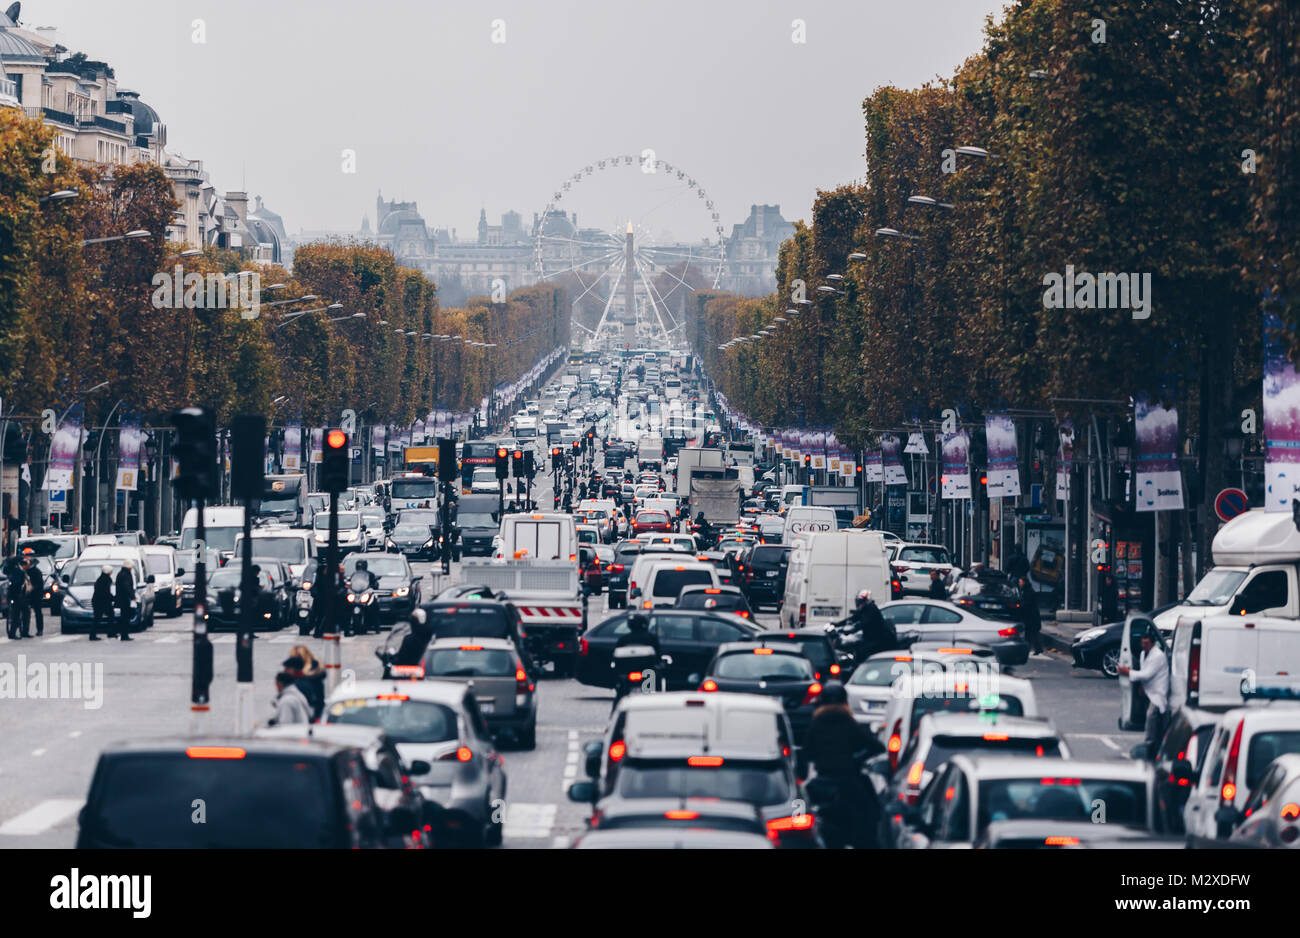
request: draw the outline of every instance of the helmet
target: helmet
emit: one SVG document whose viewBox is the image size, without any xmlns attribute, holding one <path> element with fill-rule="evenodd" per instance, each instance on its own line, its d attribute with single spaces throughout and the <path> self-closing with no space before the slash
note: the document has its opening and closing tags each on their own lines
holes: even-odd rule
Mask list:
<svg viewBox="0 0 1300 938">
<path fill-rule="evenodd" d="M 831 680 L 824 684 L 821 692 L 817 698 L 818 706 L 847 704 L 848 697 L 843 683 L 837 680 Z"/>
<path fill-rule="evenodd" d="M 861 609 L 873 603 L 871 596 L 871 591 L 868 589 L 863 589 L 857 594 L 856 603 L 856 608 Z"/>
<path fill-rule="evenodd" d="M 634 614 L 630 616 L 628 621 L 629 627 L 632 631 L 641 631 L 648 630 L 649 622 L 649 618 L 642 614 Z"/>
<path fill-rule="evenodd" d="M 368 561 L 364 559 L 359 559 L 356 564 L 356 569 L 361 570 L 368 570 Z"/>
</svg>

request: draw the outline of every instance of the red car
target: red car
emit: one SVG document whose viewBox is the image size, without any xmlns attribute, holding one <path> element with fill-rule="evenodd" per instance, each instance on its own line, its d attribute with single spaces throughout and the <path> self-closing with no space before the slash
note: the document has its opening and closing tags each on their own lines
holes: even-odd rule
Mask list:
<svg viewBox="0 0 1300 938">
<path fill-rule="evenodd" d="M 664 511 L 647 510 L 636 513 L 631 526 L 633 535 L 645 533 L 672 533 L 672 528 L 669 517 Z"/>
</svg>

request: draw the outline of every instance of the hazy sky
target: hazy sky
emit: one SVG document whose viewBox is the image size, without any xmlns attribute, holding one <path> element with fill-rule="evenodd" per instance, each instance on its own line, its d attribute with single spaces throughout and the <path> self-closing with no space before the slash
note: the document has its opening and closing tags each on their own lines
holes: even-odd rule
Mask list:
<svg viewBox="0 0 1300 938">
<path fill-rule="evenodd" d="M 169 149 L 203 161 L 219 191 L 244 187 L 284 217 L 286 229 L 356 228 L 367 213 L 373 226 L 375 194 L 417 201 L 427 222 L 470 238 L 482 206 L 493 223 L 510 208 L 530 222 L 567 178 L 600 157 L 640 153 L 646 148 L 695 177 L 715 203 L 725 228 L 744 219 L 752 203 L 779 203 L 787 219 L 807 218 L 816 190 L 861 178 L 864 173 L 861 99 L 882 84 L 912 87 L 951 72 L 981 46 L 984 18 L 1001 10 L 1003 0 L 487 0 L 372 0 L 362 3 L 313 0 L 23 0 L 23 26 L 55 25 L 61 44 L 112 64 L 121 85 L 139 91 L 168 125 Z M 702 200 L 676 179 L 642 174 L 635 165 L 577 183 L 560 204 L 586 224 L 621 230 L 628 218 L 682 238 L 698 238 L 712 227 Z M 356 174 L 341 172 L 344 149 L 356 150 Z M 791 42 L 794 19 L 806 22 L 806 44 Z M 190 40 L 196 18 L 206 25 L 206 44 Z M 505 20 L 505 43 L 493 43 L 493 20 Z"/>
</svg>

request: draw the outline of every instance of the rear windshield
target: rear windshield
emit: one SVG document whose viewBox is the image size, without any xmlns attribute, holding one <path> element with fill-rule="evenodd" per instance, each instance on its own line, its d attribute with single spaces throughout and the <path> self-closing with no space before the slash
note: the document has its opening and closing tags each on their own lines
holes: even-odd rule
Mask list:
<svg viewBox="0 0 1300 938">
<path fill-rule="evenodd" d="M 863 663 L 856 668 L 849 683 L 854 685 L 877 686 L 890 686 L 899 678 L 913 673 L 913 664 L 911 660 L 900 661 L 891 659 L 871 659 Z"/>
<path fill-rule="evenodd" d="M 252 554 L 254 558 L 269 558 L 295 564 L 306 562 L 306 545 L 304 539 L 299 537 L 274 538 L 270 537 L 254 537 L 252 543 Z M 237 546 L 236 553 L 243 549 Z"/>
<path fill-rule="evenodd" d="M 949 562 L 947 551 L 942 548 L 934 547 L 904 547 L 897 558 L 898 561 L 909 561 L 914 563 L 931 564 L 945 564 Z"/>
<path fill-rule="evenodd" d="M 746 602 L 742 595 L 731 593 L 722 593 L 712 594 L 701 591 L 684 593 L 680 596 L 677 604 L 678 608 L 687 609 L 712 609 L 716 611 L 726 612 L 746 609 Z"/>
<path fill-rule="evenodd" d="M 146 555 L 146 560 L 149 572 L 154 574 L 167 573 L 171 572 L 171 566 L 169 558 L 162 554 L 151 554 Z"/>
<path fill-rule="evenodd" d="M 462 636 L 506 638 L 510 636 L 510 628 L 505 612 L 499 608 L 462 605 L 436 608 L 428 611 L 429 621 L 435 637 L 453 637 Z"/>
<path fill-rule="evenodd" d="M 668 521 L 668 516 L 662 512 L 642 512 L 636 516 L 636 521 L 639 523 L 651 524 L 649 523 L 660 524 L 666 524 Z"/>
<path fill-rule="evenodd" d="M 1272 761 L 1283 754 L 1300 752 L 1300 731 L 1268 731 L 1255 734 L 1251 739 L 1247 765 L 1246 784 L 1248 789 L 1253 791 L 1257 786 L 1265 771 Z"/>
<path fill-rule="evenodd" d="M 430 651 L 425 661 L 425 675 L 430 676 L 457 677 L 492 676 L 513 676 L 516 670 L 514 656 L 510 651 L 499 649 L 484 649 L 480 650 L 447 648 Z"/>
<path fill-rule="evenodd" d="M 1104 803 L 1107 823 L 1146 825 L 1146 786 L 1140 781 L 1047 777 L 1035 776 L 1031 778 L 986 780 L 979 783 L 978 825 L 981 830 L 994 821 L 1025 819 L 1068 821 L 1087 821 L 1093 817 L 1094 806 L 1098 800 Z"/>
<path fill-rule="evenodd" d="M 96 789 L 94 819 L 90 824 L 94 840 L 121 848 L 311 849 L 341 846 L 344 834 L 332 820 L 338 816 L 336 794 L 331 792 L 327 766 L 322 760 L 280 755 L 251 755 L 238 759 L 194 759 L 180 753 L 131 756 L 107 760 Z M 193 823 L 195 798 L 205 805 L 206 823 Z"/>
<path fill-rule="evenodd" d="M 711 585 L 713 581 L 712 571 L 699 569 L 677 570 L 670 569 L 659 571 L 654 580 L 653 593 L 654 597 L 676 597 L 684 586 L 706 584 Z"/>
<path fill-rule="evenodd" d="M 755 564 L 779 564 L 782 558 L 788 552 L 785 548 L 759 546 L 754 549 L 751 558 L 751 562 Z"/>
<path fill-rule="evenodd" d="M 948 761 L 956 754 L 971 752 L 988 752 L 1006 756 L 1043 757 L 1057 757 L 1061 755 L 1058 741 L 1050 738 L 1017 738 L 999 739 L 995 727 L 991 725 L 988 733 L 982 736 L 955 736 L 941 735 L 935 737 L 925 760 L 925 768 L 932 771 Z"/>
<path fill-rule="evenodd" d="M 433 702 L 404 699 L 384 699 L 368 698 L 338 701 L 330 706 L 325 715 L 325 722 L 332 723 L 378 727 L 395 743 L 433 743 L 458 739 L 456 715 L 450 708 Z"/>
<path fill-rule="evenodd" d="M 806 657 L 789 654 L 775 653 L 770 655 L 740 652 L 720 657 L 714 669 L 715 677 L 746 680 L 813 679 L 812 663 Z"/>
<path fill-rule="evenodd" d="M 782 765 L 778 763 L 741 763 L 709 767 L 693 767 L 683 763 L 628 763 L 618 774 L 618 794 L 625 798 L 713 798 L 741 801 L 759 805 L 775 805 L 786 801 L 791 797 L 790 785 Z"/>
<path fill-rule="evenodd" d="M 1023 716 L 1023 706 L 1018 698 L 1006 694 L 994 695 L 996 702 L 968 696 L 943 696 L 935 694 L 915 698 L 913 702 L 913 728 L 915 728 L 921 716 L 927 713 L 942 712 L 995 712 L 1011 716 Z"/>
</svg>

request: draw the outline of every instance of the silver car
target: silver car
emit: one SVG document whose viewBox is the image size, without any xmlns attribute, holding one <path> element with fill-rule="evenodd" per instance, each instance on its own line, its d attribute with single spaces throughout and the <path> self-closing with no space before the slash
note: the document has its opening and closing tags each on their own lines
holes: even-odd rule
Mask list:
<svg viewBox="0 0 1300 938">
<path fill-rule="evenodd" d="M 974 643 L 992 648 L 1000 665 L 1005 667 L 1025 664 L 1030 653 L 1021 623 L 985 618 L 946 601 L 923 598 L 908 598 L 882 604 L 879 608 L 885 619 L 893 625 L 901 642 L 936 641 L 959 645 Z"/>
<path fill-rule="evenodd" d="M 1300 753 L 1288 753 L 1280 756 L 1271 763 L 1245 806 L 1245 818 L 1229 837 L 1227 847 L 1297 848 L 1300 844 Z"/>
<path fill-rule="evenodd" d="M 878 731 L 883 721 L 890 702 L 895 696 L 895 685 L 899 678 L 922 672 L 932 668 L 957 670 L 988 669 L 994 665 L 987 657 L 974 653 L 978 650 L 972 646 L 947 648 L 936 646 L 933 650 L 889 651 L 876 654 L 859 664 L 845 684 L 854 718 L 860 723 L 865 723 L 872 732 Z"/>
</svg>

